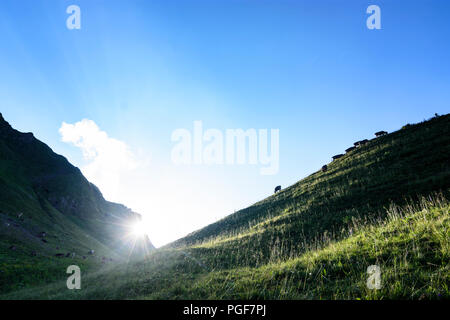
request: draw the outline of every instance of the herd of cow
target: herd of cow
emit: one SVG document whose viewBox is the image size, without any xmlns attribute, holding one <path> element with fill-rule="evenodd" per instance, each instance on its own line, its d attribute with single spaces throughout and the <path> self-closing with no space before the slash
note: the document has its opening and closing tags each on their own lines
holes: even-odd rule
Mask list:
<svg viewBox="0 0 450 320">
<path fill-rule="evenodd" d="M 350 147 L 344 151 L 346 152 L 344 153 L 348 153 L 368 143 L 370 141 L 367 139 L 363 139 L 365 140 L 361 140 L 354 143 L 354 146 Z M 388 134 L 388 132 L 384 131 L 379 131 L 375 133 L 376 138 L 383 136 Z M 338 159 L 344 156 L 344 154 L 339 154 L 332 157 L 333 161 Z M 321 169 L 322 172 L 326 172 L 328 170 L 328 166 L 324 164 Z M 277 186 L 274 191 L 274 193 L 281 191 L 281 186 Z"/>
<path fill-rule="evenodd" d="M 72 258 L 72 259 L 76 257 L 76 253 L 74 252 L 69 252 L 67 253 L 57 253 L 53 256 L 60 258 Z M 44 243 L 48 242 L 45 238 L 48 234 L 45 232 L 40 232 L 38 235 Z M 109 261 L 111 262 L 115 261 L 112 258 L 102 257 L 101 262 L 102 260 L 102 265 L 103 264 Z M 17 246 L 13 245 L 12 244 L 9 248 L 10 250 L 15 251 L 17 250 Z M 87 253 L 87 255 L 89 255 L 94 256 L 95 252 L 95 251 L 91 249 Z M 36 256 L 39 254 L 35 251 L 31 251 L 31 256 Z M 83 259 L 87 259 L 87 256 L 83 256 L 82 257 Z M 56 250 L 60 249 L 57 245 Z"/>
<path fill-rule="evenodd" d="M 346 153 L 348 153 L 368 143 L 370 141 L 367 139 L 363 139 L 365 140 L 361 140 L 354 143 L 354 146 L 351 147 L 345 150 Z M 388 132 L 384 131 L 379 131 L 375 133 L 375 135 L 377 138 L 388 134 Z M 332 157 L 333 161 L 338 159 L 344 156 L 344 154 L 339 154 Z M 327 171 L 328 168 L 327 165 L 323 165 L 322 170 L 323 172 Z"/>
</svg>

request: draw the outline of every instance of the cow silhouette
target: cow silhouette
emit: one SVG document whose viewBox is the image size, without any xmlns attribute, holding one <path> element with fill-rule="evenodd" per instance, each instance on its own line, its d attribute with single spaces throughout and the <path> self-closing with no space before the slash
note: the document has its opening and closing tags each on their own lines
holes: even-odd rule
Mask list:
<svg viewBox="0 0 450 320">
<path fill-rule="evenodd" d="M 388 132 L 384 131 L 378 131 L 380 132 L 376 132 L 375 135 L 377 137 L 378 137 L 388 134 Z"/>
<path fill-rule="evenodd" d="M 280 191 L 281 191 L 281 186 L 279 185 L 280 186 L 276 186 L 274 192 L 275 193 L 276 193 Z"/>
<path fill-rule="evenodd" d="M 344 156 L 343 154 L 339 154 L 334 156 L 331 158 L 334 160 L 336 160 Z"/>
<path fill-rule="evenodd" d="M 354 143 L 355 148 L 356 147 L 360 147 L 365 144 L 369 142 L 367 139 L 363 139 L 365 140 L 358 141 Z"/>
</svg>

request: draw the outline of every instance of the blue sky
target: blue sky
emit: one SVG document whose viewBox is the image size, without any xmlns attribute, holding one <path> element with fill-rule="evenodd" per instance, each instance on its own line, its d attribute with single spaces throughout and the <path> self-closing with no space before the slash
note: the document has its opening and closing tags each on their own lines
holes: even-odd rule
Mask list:
<svg viewBox="0 0 450 320">
<path fill-rule="evenodd" d="M 381 130 L 393 131 L 408 123 L 418 122 L 450 111 L 450 25 L 448 21 L 449 1 L 281 1 L 240 0 L 216 1 L 141 1 L 131 0 L 101 1 L 1 0 L 0 5 L 0 111 L 17 130 L 34 132 L 37 137 L 89 174 L 88 178 L 100 186 L 109 200 L 121 202 L 144 215 L 151 240 L 157 245 L 164 244 L 270 195 L 276 185 L 288 186 L 315 171 L 357 140 L 372 137 L 374 132 Z M 268 176 L 260 175 L 258 167 L 253 165 L 176 166 L 171 162 L 172 132 L 178 128 L 192 129 L 194 120 L 202 120 L 204 128 L 280 129 L 280 165 L 278 174 Z M 127 168 L 111 165 L 107 172 L 101 172 L 112 160 L 86 157 L 85 147 L 63 140 L 61 130 L 63 122 L 69 125 L 77 123 L 86 118 L 108 137 L 107 141 L 104 155 L 110 156 L 117 140 L 129 153 L 132 165 Z M 81 8 L 81 30 L 66 29 L 66 8 L 73 3 Z M 368 30 L 366 8 L 374 3 L 381 8 L 381 30 Z M 120 186 L 113 190 L 105 177 L 114 170 Z"/>
</svg>

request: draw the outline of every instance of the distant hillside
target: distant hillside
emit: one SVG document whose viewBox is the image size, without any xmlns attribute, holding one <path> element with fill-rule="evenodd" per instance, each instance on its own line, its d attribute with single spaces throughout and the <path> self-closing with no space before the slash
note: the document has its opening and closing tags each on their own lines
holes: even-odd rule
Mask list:
<svg viewBox="0 0 450 320">
<path fill-rule="evenodd" d="M 266 243 L 258 254 L 263 262 L 270 253 L 268 249 L 276 242 L 288 251 L 297 252 L 303 244 L 327 232 L 328 236 L 339 235 L 343 229 L 347 229 L 355 218 L 383 217 L 386 207 L 391 201 L 403 205 L 406 199 L 415 199 L 419 196 L 442 190 L 447 191 L 450 187 L 450 115 L 444 115 L 413 125 L 407 125 L 395 132 L 376 138 L 371 139 L 365 144 L 349 152 L 342 157 L 329 163 L 326 171 L 319 170 L 289 187 L 251 206 L 226 217 L 173 243 L 169 247 L 193 246 L 210 242 L 215 243 L 224 250 L 234 247 L 238 241 L 240 247 Z M 353 145 L 353 141 L 349 141 L 349 147 Z"/>
<path fill-rule="evenodd" d="M 327 165 L 327 170 L 319 170 L 289 187 L 251 206 L 191 234 L 153 253 L 144 260 L 120 265 L 85 275 L 82 290 L 65 290 L 65 281 L 57 281 L 0 295 L 0 299 L 46 298 L 51 299 L 243 299 L 450 299 L 449 284 L 450 275 L 448 260 L 450 255 L 449 201 L 450 197 L 450 114 L 412 125 L 407 125 L 395 132 L 371 140 Z M 367 288 L 367 268 L 372 264 L 381 268 L 381 289 L 375 290 Z"/>
<path fill-rule="evenodd" d="M 16 275 L 27 274 L 19 265 L 25 266 L 25 261 L 34 264 L 50 257 L 55 260 L 54 255 L 58 253 L 75 253 L 77 257 L 88 256 L 88 251 L 93 250 L 97 260 L 103 257 L 115 260 L 128 257 L 134 247 L 134 254 L 141 255 L 145 249 L 152 250 L 153 246 L 148 239 L 140 240 L 135 247 L 134 239 L 126 237 L 130 230 L 130 225 L 141 219 L 141 216 L 122 205 L 106 201 L 97 187 L 87 181 L 79 169 L 70 164 L 64 157 L 56 154 L 45 144 L 36 139 L 32 133 L 22 133 L 15 130 L 6 122 L 0 113 L 0 279 L 7 269 L 11 269 L 11 264 L 18 263 Z M 95 259 L 89 255 L 90 260 Z"/>
</svg>

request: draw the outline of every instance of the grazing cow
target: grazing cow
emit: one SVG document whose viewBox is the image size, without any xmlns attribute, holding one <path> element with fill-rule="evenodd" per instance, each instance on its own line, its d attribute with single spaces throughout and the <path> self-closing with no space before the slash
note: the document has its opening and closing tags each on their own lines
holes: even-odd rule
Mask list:
<svg viewBox="0 0 450 320">
<path fill-rule="evenodd" d="M 343 154 L 339 154 L 334 156 L 333 155 L 332 159 L 335 160 L 340 158 L 344 156 Z"/>
<path fill-rule="evenodd" d="M 278 187 L 277 185 L 274 191 L 274 193 L 276 193 L 280 191 L 281 191 L 281 186 L 279 185 Z"/>
<path fill-rule="evenodd" d="M 88 253 L 88 254 L 92 255 L 96 252 L 95 251 L 91 249 Z"/>
<path fill-rule="evenodd" d="M 380 132 L 376 132 L 375 135 L 377 137 L 383 136 L 389 133 L 385 131 L 378 131 Z"/>
<path fill-rule="evenodd" d="M 345 150 L 346 153 L 350 152 L 356 149 L 356 147 L 352 146 L 354 147 L 351 147 Z"/>
<path fill-rule="evenodd" d="M 356 147 L 360 147 L 365 144 L 369 142 L 368 141 L 367 139 L 363 139 L 365 140 L 358 141 L 354 143 L 355 148 Z"/>
<path fill-rule="evenodd" d="M 46 232 L 40 232 L 39 235 L 39 237 L 43 238 L 46 237 L 47 233 L 46 235 Z"/>
<path fill-rule="evenodd" d="M 41 239 L 42 242 L 46 243 L 49 242 L 45 239 Z"/>
<path fill-rule="evenodd" d="M 321 170 L 323 171 L 321 172 L 326 172 L 328 168 L 327 165 L 323 165 L 325 166 L 322 166 Z"/>
<path fill-rule="evenodd" d="M 55 254 L 55 257 L 64 257 L 65 256 L 64 253 L 59 253 Z"/>
<path fill-rule="evenodd" d="M 36 251 L 32 251 L 31 255 L 33 256 L 37 256 L 37 252 Z"/>
</svg>

